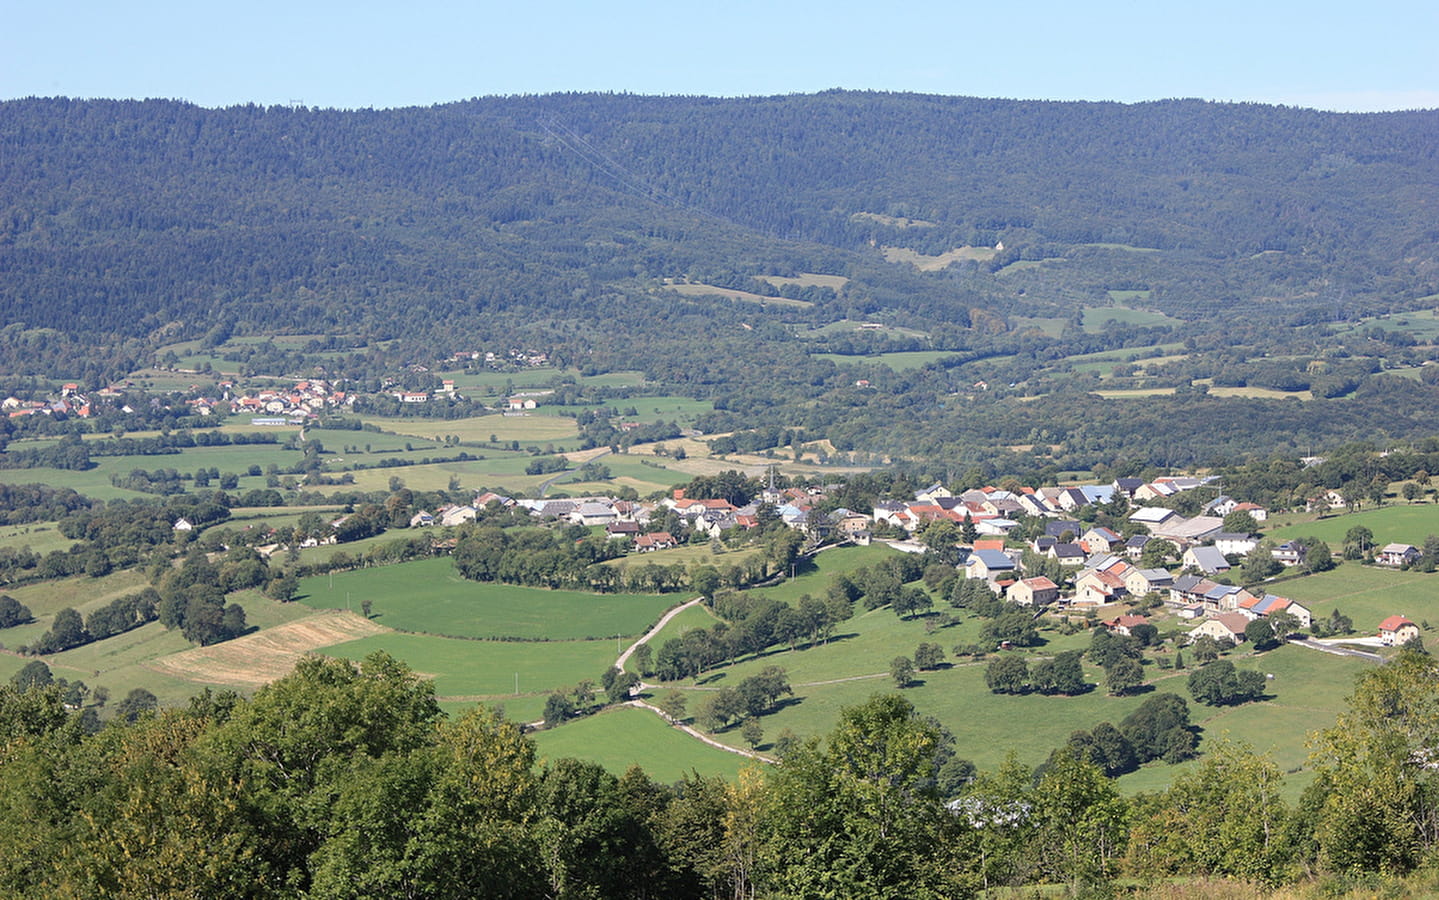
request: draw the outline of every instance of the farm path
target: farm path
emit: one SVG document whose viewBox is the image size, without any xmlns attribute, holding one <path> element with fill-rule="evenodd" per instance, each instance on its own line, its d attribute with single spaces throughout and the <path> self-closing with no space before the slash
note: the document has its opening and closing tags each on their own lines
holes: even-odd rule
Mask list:
<svg viewBox="0 0 1439 900">
<path fill-rule="evenodd" d="M 671 718 L 662 710 L 657 707 L 638 699 L 630 699 L 627 704 L 634 707 L 648 710 L 658 715 L 670 725 L 715 748 L 766 763 L 775 763 L 774 759 L 754 752 L 736 748 L 713 739 L 690 726 L 681 723 Z"/>
<path fill-rule="evenodd" d="M 703 601 L 704 597 L 697 597 L 687 602 L 679 605 L 666 612 L 648 632 L 639 638 L 621 653 L 613 667 L 622 670 L 630 657 L 640 644 L 645 643 L 659 633 L 672 618 L 687 609 L 697 605 Z"/>
<path fill-rule="evenodd" d="M 543 498 L 551 486 L 561 478 L 573 474 L 572 470 L 565 470 L 542 482 L 539 486 L 538 493 L 539 497 Z M 589 459 L 597 459 L 612 452 L 605 448 L 604 452 L 596 454 Z"/>
</svg>

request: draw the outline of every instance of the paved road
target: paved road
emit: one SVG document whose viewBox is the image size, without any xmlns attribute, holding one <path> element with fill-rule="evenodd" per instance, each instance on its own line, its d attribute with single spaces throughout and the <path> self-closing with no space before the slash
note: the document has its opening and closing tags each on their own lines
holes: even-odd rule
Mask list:
<svg viewBox="0 0 1439 900">
<path fill-rule="evenodd" d="M 703 602 L 704 597 L 697 597 L 687 602 L 679 605 L 666 612 L 652 628 L 652 629 L 633 643 L 621 653 L 614 665 L 616 669 L 623 670 L 625 665 L 629 658 L 639 645 L 648 641 L 658 634 L 669 621 L 681 612 Z"/>
<path fill-rule="evenodd" d="M 1385 658 L 1379 654 L 1326 644 L 1312 639 L 1290 639 L 1289 643 L 1295 644 L 1339 656 L 1350 656 L 1380 663 L 1385 662 Z"/>
</svg>

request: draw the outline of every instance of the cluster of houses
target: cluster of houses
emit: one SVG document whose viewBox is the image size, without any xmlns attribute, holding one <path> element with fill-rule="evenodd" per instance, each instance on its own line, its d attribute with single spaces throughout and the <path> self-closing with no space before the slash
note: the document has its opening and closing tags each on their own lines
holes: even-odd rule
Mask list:
<svg viewBox="0 0 1439 900">
<path fill-rule="evenodd" d="M 113 406 L 125 396 L 127 384 L 113 384 L 93 392 L 83 392 L 77 383 L 64 383 L 58 394 L 42 400 L 22 400 L 12 395 L 0 402 L 0 408 L 9 418 L 16 419 L 32 415 L 73 416 L 86 419 L 95 414 L 100 400 Z M 122 403 L 116 408 L 125 413 L 134 413 L 134 409 Z"/>
<path fill-rule="evenodd" d="M 222 381 L 216 386 L 221 392 L 220 403 L 228 403 L 234 412 L 252 414 L 252 424 L 272 424 L 271 419 L 280 419 L 277 424 L 296 419 L 303 420 L 317 417 L 327 410 L 345 409 L 354 405 L 355 397 L 352 393 L 337 389 L 329 382 L 319 379 L 298 381 L 292 388 L 262 388 L 241 393 L 236 391 L 234 382 Z M 213 407 L 216 401 L 193 401 Z M 203 414 L 209 414 L 207 409 L 196 409 Z"/>
<path fill-rule="evenodd" d="M 468 505 L 450 505 L 414 514 L 410 522 L 411 527 L 456 526 L 476 519 L 479 511 L 494 503 L 505 509 L 522 509 L 538 520 L 602 528 L 611 539 L 629 541 L 638 553 L 675 547 L 679 541 L 668 531 L 650 530 L 651 523 L 662 522 L 672 511 L 689 531 L 713 538 L 732 529 L 750 530 L 760 527 L 760 505 L 769 504 L 782 522 L 795 529 L 813 530 L 821 522 L 824 529 L 859 535 L 859 540 L 868 542 L 869 517 L 844 510 L 817 514 L 815 505 L 825 492 L 821 489 L 766 490 L 756 501 L 740 507 L 722 499 L 687 498 L 681 488 L 659 502 L 632 501 L 603 496 L 557 499 L 515 499 L 490 492 L 481 493 Z"/>
<path fill-rule="evenodd" d="M 1268 519 L 1267 509 L 1222 495 L 1206 504 L 1201 515 L 1186 518 L 1170 508 L 1143 504 L 1210 483 L 1204 478 L 1161 478 L 1149 483 L 1138 479 L 1117 479 L 1113 484 L 1009 491 L 988 486 L 954 495 L 938 484 L 917 493 L 913 501 L 878 503 L 873 518 L 915 533 L 936 520 L 970 525 L 977 536 L 962 566 L 966 577 L 984 580 L 993 591 L 1024 607 L 1097 608 L 1156 593 L 1180 618 L 1199 622 L 1191 637 L 1207 635 L 1240 643 L 1249 622 L 1283 611 L 1304 629 L 1312 625 L 1312 611 L 1290 598 L 1221 583 L 1212 579 L 1231 568 L 1230 558 L 1248 554 L 1260 544 L 1256 535 L 1224 533 L 1223 518 L 1233 511 L 1248 512 L 1257 523 Z M 1072 591 L 1065 592 L 1048 575 L 1023 573 L 1023 550 L 1010 547 L 1005 538 L 1019 525 L 1014 516 L 1045 516 L 1045 532 L 1029 541 L 1028 548 L 1074 573 Z M 1108 527 L 1085 525 L 1067 516 L 1087 504 L 1109 504 L 1121 493 L 1133 504 L 1127 518 L 1146 527 L 1148 533 L 1125 538 Z M 1180 576 L 1165 568 L 1142 567 L 1139 562 L 1149 541 L 1168 540 L 1180 555 Z M 1397 646 L 1418 633 L 1416 625 L 1396 615 L 1382 623 L 1378 643 Z M 1421 551 L 1411 545 L 1390 544 L 1377 551 L 1376 563 L 1398 567 L 1417 559 Z M 1272 556 L 1286 567 L 1303 563 L 1306 545 L 1289 540 L 1272 547 Z M 1103 624 L 1122 633 L 1147 620 L 1143 616 L 1124 615 Z"/>
<path fill-rule="evenodd" d="M 534 350 L 511 349 L 500 353 L 492 351 L 466 350 L 456 352 L 446 359 L 446 363 L 481 362 L 488 368 L 497 369 L 508 367 L 543 367 L 551 364 L 547 353 Z"/>
</svg>

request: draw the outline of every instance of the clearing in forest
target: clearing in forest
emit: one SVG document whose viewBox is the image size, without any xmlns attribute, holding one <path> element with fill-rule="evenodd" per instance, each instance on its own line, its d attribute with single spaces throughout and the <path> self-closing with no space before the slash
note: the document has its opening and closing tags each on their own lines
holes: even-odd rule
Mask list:
<svg viewBox="0 0 1439 900">
<path fill-rule="evenodd" d="M 195 682 L 250 687 L 259 687 L 289 673 L 300 658 L 310 651 L 390 631 L 388 629 L 354 613 L 339 611 L 324 611 L 311 616 L 208 647 L 197 647 L 154 660 L 146 667 Z"/>
</svg>

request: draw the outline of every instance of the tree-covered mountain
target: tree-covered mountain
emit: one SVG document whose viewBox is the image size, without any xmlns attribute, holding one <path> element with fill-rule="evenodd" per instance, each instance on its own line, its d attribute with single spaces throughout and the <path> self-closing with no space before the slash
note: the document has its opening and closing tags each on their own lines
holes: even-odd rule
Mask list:
<svg viewBox="0 0 1439 900">
<path fill-rule="evenodd" d="M 1395 346 L 1328 328 L 1367 314 L 1431 306 L 1439 287 L 1439 110 L 1360 115 L 1183 100 L 1139 104 L 1035 102 L 839 91 L 812 95 L 733 99 L 580 94 L 487 98 L 429 108 L 351 111 L 249 106 L 210 110 L 179 102 L 28 99 L 0 104 L 0 374 L 80 377 L 91 384 L 131 369 L 174 340 L 282 333 L 327 335 L 332 371 L 365 366 L 382 347 L 389 359 L 432 359 L 462 347 L 494 343 L 539 346 L 566 363 L 597 368 L 638 368 L 670 390 L 719 399 L 740 426 L 807 420 L 811 430 L 846 419 L 836 434 L 881 435 L 874 422 L 898 402 L 933 428 L 906 435 L 907 446 L 958 440 L 966 450 L 1035 443 L 1113 454 L 1092 432 L 1105 416 L 1074 417 L 1072 402 L 1041 407 L 1053 428 L 953 425 L 971 407 L 944 398 L 976 382 L 1023 385 L 1077 352 L 1186 342 L 1188 358 L 1159 373 L 1163 385 L 1229 376 L 1291 389 L 1322 361 L 1319 395 L 1353 394 Z M 867 373 L 878 397 L 837 396 L 856 373 L 811 353 L 857 354 L 884 349 L 943 349 L 958 355 L 916 374 Z M 1215 416 L 1206 415 L 1144 457 L 1176 463 L 1253 448 L 1205 441 Z M 1083 330 L 1084 309 L 1112 305 L 1117 292 L 1141 297 L 1144 308 L 1172 319 Z M 1322 416 L 1310 439 L 1328 443 L 1362 436 L 1371 411 L 1358 403 L 1344 415 Z M 769 304 L 675 293 L 674 278 L 780 298 Z M 819 329 L 847 319 L 905 327 L 911 339 Z M 828 285 L 782 283 L 803 272 L 839 276 Z M 1022 417 L 1012 405 L 986 411 L 987 424 Z M 1167 399 L 1146 412 L 1159 423 L 1175 419 Z M 1078 377 L 1049 386 L 1084 393 L 1093 381 Z M 1397 411 L 1389 434 L 1410 433 L 1408 412 Z M 913 265 L 964 247 L 949 265 Z"/>
</svg>

